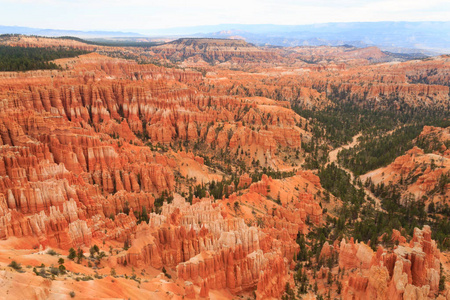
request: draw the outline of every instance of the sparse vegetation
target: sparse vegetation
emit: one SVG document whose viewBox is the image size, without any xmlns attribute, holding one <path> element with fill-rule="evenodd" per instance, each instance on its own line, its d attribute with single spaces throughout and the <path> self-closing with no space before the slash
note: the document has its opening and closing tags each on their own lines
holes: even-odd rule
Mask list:
<svg viewBox="0 0 450 300">
<path fill-rule="evenodd" d="M 172 278 L 170 274 L 168 274 L 166 269 L 165 268 L 164 266 L 162 269 L 162 271 L 167 278 L 171 279 Z"/>
<path fill-rule="evenodd" d="M 52 256 L 59 255 L 55 250 L 51 249 L 49 249 L 46 253 Z"/>
<path fill-rule="evenodd" d="M 7 265 L 17 271 L 21 270 L 22 268 L 21 264 L 20 264 L 13 260 L 10 264 Z"/>
<path fill-rule="evenodd" d="M 73 260 L 74 260 L 77 255 L 76 251 L 72 248 L 70 248 L 69 251 L 68 259 Z"/>
</svg>

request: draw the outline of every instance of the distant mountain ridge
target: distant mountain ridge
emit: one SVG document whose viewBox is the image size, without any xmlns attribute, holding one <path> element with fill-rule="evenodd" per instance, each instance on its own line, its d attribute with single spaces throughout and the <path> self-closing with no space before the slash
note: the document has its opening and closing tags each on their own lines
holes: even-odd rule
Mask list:
<svg viewBox="0 0 450 300">
<path fill-rule="evenodd" d="M 0 34 L 7 33 L 47 36 L 53 37 L 58 36 L 74 36 L 89 39 L 104 38 L 159 37 L 169 37 L 174 38 L 187 37 L 210 38 L 226 38 L 243 39 L 248 42 L 258 45 L 289 46 L 333 46 L 348 45 L 360 47 L 378 46 L 381 50 L 396 53 L 436 55 L 441 54 L 450 54 L 450 22 L 350 22 L 348 23 L 329 23 L 305 25 L 242 24 L 228 24 L 148 30 L 138 29 L 129 32 L 115 31 L 88 31 L 45 29 L 11 26 L 0 26 Z"/>
<path fill-rule="evenodd" d="M 182 35 L 186 36 L 233 38 L 240 37 L 251 43 L 262 45 L 289 46 L 316 46 L 323 45 L 334 46 L 346 44 L 359 47 L 377 46 L 386 51 L 405 53 L 422 53 L 427 54 L 450 53 L 450 22 L 351 22 L 347 23 L 329 23 L 305 25 L 274 25 L 266 24 L 260 25 L 230 24 L 176 28 L 148 31 L 147 34 L 158 35 Z"/>
</svg>

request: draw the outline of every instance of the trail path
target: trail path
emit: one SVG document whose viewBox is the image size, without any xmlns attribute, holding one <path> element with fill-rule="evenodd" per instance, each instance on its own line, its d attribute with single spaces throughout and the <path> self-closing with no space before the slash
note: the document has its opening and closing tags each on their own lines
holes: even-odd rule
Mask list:
<svg viewBox="0 0 450 300">
<path fill-rule="evenodd" d="M 362 136 L 362 134 L 360 133 L 356 134 L 358 135 L 353 136 L 352 141 L 350 143 L 337 148 L 336 148 L 330 152 L 329 153 L 329 161 L 326 165 L 333 163 L 333 162 L 337 164 L 337 156 L 340 151 L 345 149 L 349 149 L 354 147 L 359 144 L 358 138 Z M 351 174 L 352 176 L 354 175 L 352 174 Z"/>
<path fill-rule="evenodd" d="M 359 145 L 360 141 L 357 139 L 363 135 L 359 132 L 357 135 L 353 136 L 352 141 L 350 143 L 334 149 L 333 150 L 329 152 L 329 160 L 325 166 L 330 165 L 328 164 L 334 163 L 340 168 L 346 172 L 350 177 L 352 185 L 355 178 L 355 176 L 352 171 L 346 168 L 339 164 L 337 157 L 339 152 L 345 149 L 349 149 Z M 366 196 L 367 196 L 375 201 L 375 209 L 379 210 L 380 211 L 386 212 L 381 206 L 382 200 L 377 197 L 367 188 L 363 186 Z M 394 130 L 391 131 L 386 134 L 391 134 Z M 359 186 L 355 186 L 355 188 L 359 188 Z"/>
</svg>

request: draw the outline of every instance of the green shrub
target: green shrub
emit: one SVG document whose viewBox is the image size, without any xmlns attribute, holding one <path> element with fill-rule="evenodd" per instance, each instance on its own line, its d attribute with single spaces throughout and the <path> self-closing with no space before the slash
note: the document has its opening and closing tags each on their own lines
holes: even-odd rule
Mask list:
<svg viewBox="0 0 450 300">
<path fill-rule="evenodd" d="M 21 264 L 20 264 L 13 260 L 8 266 L 18 271 L 19 270 L 23 269 L 22 268 Z"/>
<path fill-rule="evenodd" d="M 72 248 L 70 248 L 69 251 L 68 259 L 73 260 L 74 260 L 74 259 L 76 256 L 76 251 Z"/>
<path fill-rule="evenodd" d="M 51 249 L 49 249 L 46 253 L 53 256 L 58 255 L 58 254 L 55 250 Z"/>
</svg>

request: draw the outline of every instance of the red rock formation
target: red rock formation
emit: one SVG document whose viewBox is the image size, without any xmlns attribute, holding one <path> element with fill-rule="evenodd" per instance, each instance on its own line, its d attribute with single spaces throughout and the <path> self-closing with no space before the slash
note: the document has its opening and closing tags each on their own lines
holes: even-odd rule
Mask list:
<svg viewBox="0 0 450 300">
<path fill-rule="evenodd" d="M 278 297 L 283 291 L 289 261 L 282 259 L 287 256 L 290 260 L 298 249 L 298 245 L 292 249 L 287 249 L 283 242 L 276 240 L 252 227 L 247 227 L 242 219 L 224 219 L 219 206 L 215 205 L 209 200 L 204 200 L 191 205 L 177 195 L 171 204 L 165 204 L 162 208 L 162 215 L 152 214 L 149 225 L 141 223 L 138 227 L 130 249 L 122 256 L 118 258 L 118 263 L 140 267 L 148 265 L 161 269 L 162 265 L 176 267 L 179 281 L 189 281 L 200 287 L 202 297 L 208 296 L 208 289 L 221 289 L 226 288 L 234 293 L 238 293 L 258 288 L 261 295 Z M 258 282 L 265 281 L 272 277 L 277 278 L 276 283 L 272 282 L 267 286 L 258 286 Z M 179 215 L 176 225 L 171 225 L 174 212 Z M 287 244 L 291 243 L 291 238 L 287 234 L 284 238 Z M 260 247 L 260 239 L 264 240 L 264 245 Z M 270 244 L 266 243 L 271 240 Z"/>
<path fill-rule="evenodd" d="M 184 284 L 186 293 L 185 297 L 189 299 L 195 299 L 196 297 L 193 284 L 189 281 L 188 281 L 184 282 Z"/>
<path fill-rule="evenodd" d="M 431 229 L 426 225 L 422 230 L 415 228 L 413 237 L 408 246 L 403 244 L 392 251 L 386 251 L 380 246 L 375 255 L 365 244 L 361 243 L 356 244 L 351 240 L 349 244 L 342 240 L 339 255 L 339 266 L 348 270 L 354 268 L 358 268 L 359 274 L 351 276 L 344 290 L 344 298 L 361 299 L 424 299 L 422 297 L 433 296 L 438 292 L 438 288 L 440 275 L 440 263 L 439 261 L 440 253 L 436 245 L 435 241 L 431 240 Z"/>
<path fill-rule="evenodd" d="M 245 188 L 249 187 L 252 182 L 252 180 L 250 176 L 246 173 L 244 175 L 240 176 L 239 181 L 238 188 Z"/>
<path fill-rule="evenodd" d="M 311 224 L 322 226 L 323 211 L 315 197 L 322 189 L 319 178 L 311 171 L 298 171 L 296 175 L 279 180 L 263 175 L 261 181 L 253 183 L 248 173 L 227 187 L 229 196 L 219 199 L 193 197 L 192 205 L 173 191 L 188 193 L 194 176 L 197 184 L 228 179 L 222 172 L 213 173 L 210 169 L 225 152 L 226 159 L 242 161 L 251 173 L 256 165 L 291 171 L 300 160 L 282 162 L 281 158 L 301 150 L 301 142 L 311 140 L 310 124 L 291 110 L 291 103 L 310 108 L 332 105 L 326 97 L 338 93 L 348 100 L 381 108 L 398 107 L 403 104 L 390 99 L 394 95 L 408 106 L 447 107 L 448 87 L 442 85 L 447 77 L 444 71 L 433 77 L 434 85 L 420 84 L 427 68 L 440 65 L 448 66 L 446 58 L 389 65 L 367 65 L 368 61 L 386 59 L 377 49 L 318 49 L 316 56 L 332 55 L 333 59 L 328 64 L 308 65 L 301 60 L 313 54 L 307 49 L 291 49 L 291 55 L 276 49 L 263 49 L 238 41 L 183 40 L 147 50 L 99 47 L 68 40 L 62 46 L 113 54 L 118 50 L 128 57 L 138 57 L 144 62 L 153 59 L 182 59 L 184 66 L 204 65 L 206 73 L 157 66 L 103 56 L 96 53 L 57 61 L 64 70 L 0 73 L 0 237 L 8 247 L 49 247 L 62 249 L 90 247 L 93 243 L 116 248 L 107 263 L 123 274 L 133 267 L 141 271 L 165 268 L 174 277 L 164 276 L 141 284 L 144 289 L 168 291 L 166 297 L 177 295 L 189 298 L 216 296 L 217 290 L 240 294 L 256 290 L 257 299 L 280 298 L 288 281 L 292 281 L 293 257 L 300 251 L 295 239 L 299 232 L 306 234 Z M 355 298 L 418 297 L 433 295 L 437 290 L 439 281 L 439 253 L 428 229 L 416 232 L 410 246 L 394 231 L 393 238 L 401 243 L 395 251 L 380 249 L 375 253 L 365 244 L 345 241 L 324 246 L 321 252 L 323 258 L 339 254 L 339 265 L 347 270 L 357 269 L 361 274 L 352 273 L 344 290 L 346 296 Z M 418 176 L 416 189 L 423 193 L 434 187 L 442 172 L 431 167 L 431 156 L 415 147 L 403 158 L 398 158 L 392 166 L 399 174 L 412 172 Z M 55 39 L 12 37 L 10 44 L 25 47 L 46 45 L 55 48 Z M 441 143 L 448 139 L 445 130 L 425 127 L 422 136 L 436 136 Z M 175 198 L 159 208 L 160 214 L 152 213 L 164 190 Z M 418 173 L 415 160 L 429 161 L 429 167 Z M 450 150 L 440 147 L 432 154 L 447 157 Z M 117 254 L 119 244 L 126 243 L 132 247 Z M 220 67 L 207 66 L 204 61 L 220 61 Z M 336 271 L 323 268 L 319 278 Z M 226 70 L 237 66 L 253 73 Z M 232 209 L 234 202 L 241 203 L 240 209 Z M 202 157 L 192 154 L 192 149 L 201 153 Z M 269 66 L 263 73 L 258 67 Z M 116 285 L 123 280 L 118 275 Z"/>
<path fill-rule="evenodd" d="M 276 58 L 276 53 L 269 51 L 264 51 L 250 44 L 248 44 L 243 40 L 211 39 L 181 39 L 151 48 L 152 52 L 162 57 L 171 59 L 172 60 L 186 60 L 190 58 L 199 59 L 209 62 L 213 62 L 217 61 L 221 62 L 230 60 L 242 62 L 246 60 L 253 60 L 258 59 L 271 60 Z"/>
<path fill-rule="evenodd" d="M 410 150 L 404 155 L 396 158 L 394 162 L 383 168 L 370 172 L 363 176 L 363 180 L 369 179 L 375 184 L 384 183 L 386 186 L 390 184 L 394 185 L 402 193 L 401 202 L 426 198 L 431 194 L 434 196 L 429 199 L 437 203 L 444 203 L 450 195 L 450 185 L 441 187 L 438 186 L 441 178 L 450 172 L 450 164 L 448 158 L 450 158 L 450 153 L 446 148 L 445 144 L 450 140 L 450 128 L 445 128 L 431 127 L 425 126 L 419 137 L 413 142 L 428 147 L 428 151 L 435 149 L 433 153 L 427 153 L 422 149 L 415 147 Z M 417 180 L 407 180 L 412 177 L 417 178 Z M 427 204 L 431 202 L 428 199 Z"/>
<path fill-rule="evenodd" d="M 402 244 L 402 243 L 406 243 L 406 238 L 402 236 L 400 232 L 398 230 L 394 229 L 393 230 L 391 238 L 392 242 L 398 242 Z"/>
<path fill-rule="evenodd" d="M 257 182 L 254 183 L 250 185 L 250 192 L 254 192 L 265 196 L 267 195 L 269 190 L 270 190 L 270 183 L 272 180 L 272 178 L 264 174 L 262 177 L 261 181 Z"/>
</svg>

